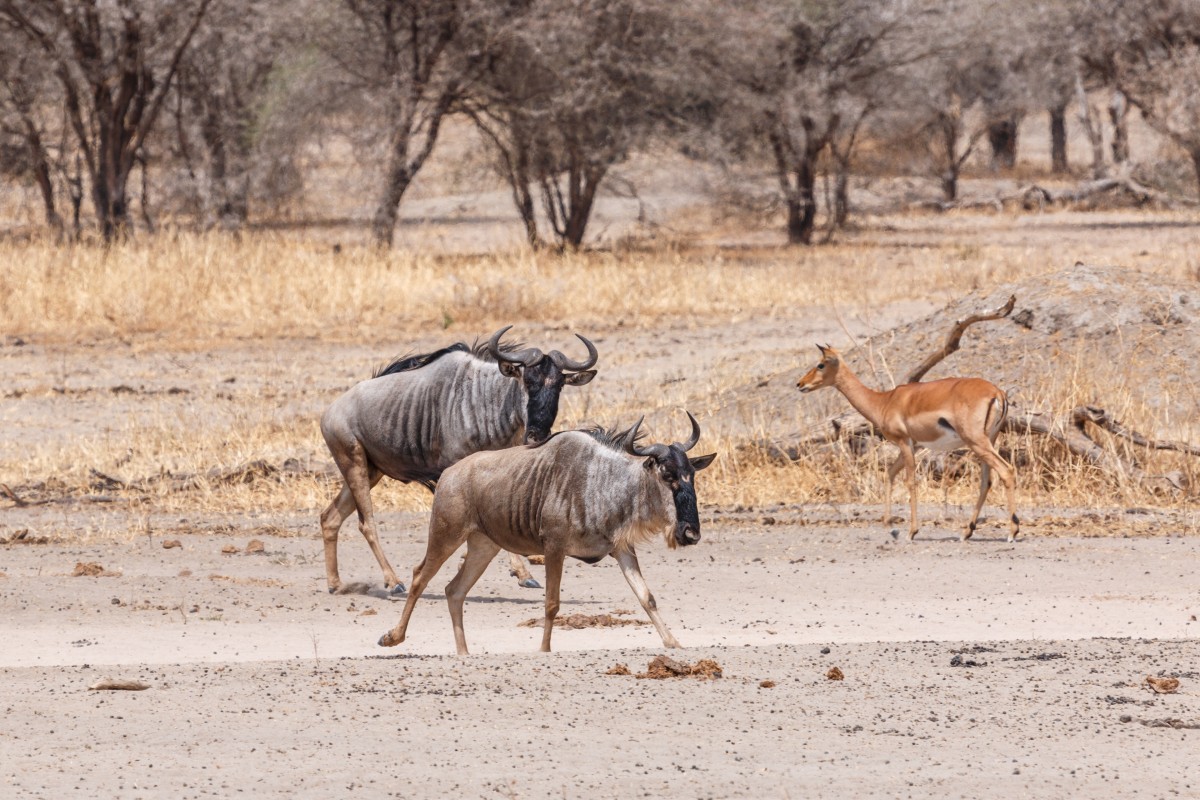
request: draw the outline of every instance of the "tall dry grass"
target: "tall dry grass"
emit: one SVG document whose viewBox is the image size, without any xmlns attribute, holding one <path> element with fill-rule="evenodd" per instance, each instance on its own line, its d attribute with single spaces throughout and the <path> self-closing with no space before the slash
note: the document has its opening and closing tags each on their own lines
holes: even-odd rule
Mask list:
<svg viewBox="0 0 1200 800">
<path fill-rule="evenodd" d="M 1045 240 L 1063 236 L 1052 227 L 1038 239 L 1015 224 L 907 216 L 841 244 L 811 249 L 664 246 L 566 255 L 527 251 L 461 256 L 323 246 L 269 234 L 231 238 L 218 235 L 165 235 L 109 248 L 0 241 L 0 333 L 60 348 L 131 339 L 146 349 L 196 351 L 239 338 L 263 343 L 307 337 L 393 342 L 439 329 L 481 331 L 507 323 L 631 330 L 652 338 L 663 321 L 706 327 L 719 337 L 722 322 L 759 316 L 786 320 L 843 309 L 873 309 L 902 300 L 951 299 L 969 291 L 1061 268 L 1074 259 L 1140 264 L 1180 278 L 1194 274 L 1197 249 L 1186 245 L 1148 265 L 1150 233 L 1103 238 L 1083 228 L 1068 258 L 1048 258 Z M 334 493 L 334 479 L 304 470 L 232 482 L 211 476 L 253 461 L 318 465 L 329 461 L 315 423 L 320 410 L 311 406 L 282 416 L 276 399 L 240 393 L 233 415 L 204 415 L 205 394 L 196 392 L 199 410 L 184 417 L 171 397 L 144 398 L 150 413 L 127 419 L 93 398 L 92 412 L 111 417 L 103 435 L 56 435 L 53 420 L 43 420 L 46 436 L 18 448 L 0 447 L 0 482 L 37 494 L 115 495 L 168 511 L 316 513 Z M 709 437 L 702 446 L 722 454 L 701 480 L 701 501 L 725 507 L 807 503 L 880 503 L 890 448 L 882 444 L 858 458 L 836 448 L 784 464 L 742 438 Z M 1001 442 L 1018 463 L 1022 505 L 1195 505 L 1195 493 L 1160 497 L 1133 482 L 1102 474 L 1043 439 L 1006 436 Z M 1195 421 L 1163 420 L 1159 408 L 1132 393 L 1113 395 L 1114 377 L 1066 367 L 1024 402 L 1058 408 L 1094 393 L 1134 428 L 1196 436 Z M 564 421 L 581 416 L 619 421 L 683 399 L 663 390 L 661 374 L 635 379 L 607 409 L 581 408 L 583 400 L 565 394 Z M 962 476 L 943 480 L 933 471 L 922 472 L 921 499 L 967 505 L 975 498 L 977 471 L 968 464 Z M 1167 453 L 1146 453 L 1116 442 L 1152 472 L 1181 471 L 1200 486 L 1195 460 Z M 425 510 L 430 500 L 426 491 L 385 482 L 376 493 L 383 507 Z M 707 396 L 686 398 L 701 416 L 715 410 L 712 399 L 754 377 L 733 373 L 706 381 Z M 105 485 L 96 472 L 133 481 L 136 488 Z M 308 365 L 298 364 L 288 381 L 304 386 Z M 20 397 L 9 396 L 7 413 L 21 415 Z M 177 488 L 180 475 L 195 478 L 186 491 Z M 895 502 L 901 510 L 905 492 L 898 486 Z M 52 396 L 56 390 L 50 380 L 40 391 Z M 1128 373 L 1115 383 L 1137 385 Z M 942 223 L 958 234 L 943 238 Z"/>
</svg>

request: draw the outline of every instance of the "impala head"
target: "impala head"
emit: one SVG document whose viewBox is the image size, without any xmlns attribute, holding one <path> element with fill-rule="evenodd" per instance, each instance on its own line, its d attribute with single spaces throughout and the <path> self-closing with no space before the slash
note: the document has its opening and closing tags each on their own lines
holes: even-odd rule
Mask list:
<svg viewBox="0 0 1200 800">
<path fill-rule="evenodd" d="M 804 374 L 797 382 L 797 387 L 803 394 L 824 387 L 833 385 L 835 380 L 840 363 L 840 356 L 832 346 L 827 345 L 823 346 L 816 345 L 822 356 L 817 365 Z"/>
<path fill-rule="evenodd" d="M 595 346 L 582 335 L 576 334 L 589 351 L 586 361 L 574 361 L 555 349 L 545 354 L 537 348 L 527 348 L 510 352 L 501 349 L 500 338 L 513 326 L 509 325 L 494 333 L 488 342 L 488 350 L 496 360 L 502 375 L 522 381 L 527 401 L 524 443 L 529 444 L 540 443 L 548 438 L 557 415 L 560 394 L 564 386 L 581 386 L 590 382 L 597 372 L 591 368 L 597 363 L 598 355 Z"/>
<path fill-rule="evenodd" d="M 676 511 L 676 522 L 673 538 L 668 540 L 669 546 L 697 544 L 701 539 L 697 499 L 695 488 L 695 473 L 709 466 L 716 457 L 715 453 L 691 459 L 685 454 L 696 445 L 700 436 L 700 428 L 694 417 L 688 412 L 693 432 L 686 443 L 676 442 L 670 445 L 655 444 L 642 448 L 636 441 L 642 418 L 630 429 L 625 442 L 626 450 L 633 455 L 644 457 L 643 467 L 671 491 Z"/>
</svg>

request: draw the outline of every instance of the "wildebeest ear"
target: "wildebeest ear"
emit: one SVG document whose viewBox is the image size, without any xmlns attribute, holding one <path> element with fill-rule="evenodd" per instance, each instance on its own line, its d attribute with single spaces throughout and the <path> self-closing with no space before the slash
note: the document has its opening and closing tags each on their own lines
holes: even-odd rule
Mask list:
<svg viewBox="0 0 1200 800">
<path fill-rule="evenodd" d="M 596 370 L 586 370 L 568 374 L 565 380 L 565 385 L 578 386 L 586 385 L 596 376 Z"/>
<path fill-rule="evenodd" d="M 643 466 L 645 470 L 651 471 L 656 467 L 656 463 L 654 457 L 649 457 L 643 462 Z"/>
<path fill-rule="evenodd" d="M 512 378 L 521 378 L 521 365 L 502 361 L 498 363 L 498 367 L 501 373 L 506 376 Z"/>
<path fill-rule="evenodd" d="M 715 459 L 717 455 L 716 452 L 708 455 L 689 459 L 692 466 L 695 471 L 701 470 L 709 466 Z"/>
</svg>

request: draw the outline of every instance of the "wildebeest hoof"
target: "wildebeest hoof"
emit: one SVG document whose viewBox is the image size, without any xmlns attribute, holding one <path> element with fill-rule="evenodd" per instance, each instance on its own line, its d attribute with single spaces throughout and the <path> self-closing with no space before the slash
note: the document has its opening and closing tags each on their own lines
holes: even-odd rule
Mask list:
<svg viewBox="0 0 1200 800">
<path fill-rule="evenodd" d="M 395 597 L 402 596 L 406 594 L 406 587 L 401 583 L 397 583 L 390 589 L 389 594 L 390 596 Z"/>
<path fill-rule="evenodd" d="M 541 584 L 534 578 L 531 577 L 520 582 L 519 585 L 523 588 L 534 589 L 538 589 L 542 588 Z"/>
</svg>

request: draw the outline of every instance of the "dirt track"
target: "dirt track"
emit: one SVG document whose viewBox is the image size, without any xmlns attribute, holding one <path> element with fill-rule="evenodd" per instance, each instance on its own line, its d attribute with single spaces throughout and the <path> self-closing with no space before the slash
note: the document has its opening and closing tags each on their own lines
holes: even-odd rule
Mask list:
<svg viewBox="0 0 1200 800">
<path fill-rule="evenodd" d="M 723 679 L 651 681 L 602 674 L 618 662 L 642 672 L 660 644 L 651 626 L 556 630 L 554 655 L 534 653 L 541 630 L 517 625 L 540 612 L 541 592 L 519 589 L 498 560 L 467 602 L 467 634 L 476 656 L 457 659 L 440 588 L 451 575 L 452 560 L 421 603 L 405 645 L 382 651 L 373 642 L 396 619 L 401 605 L 381 597 L 375 565 L 356 536 L 343 547 L 343 576 L 372 584 L 366 595 L 324 594 L 318 541 L 271 537 L 263 554 L 222 554 L 226 544 L 244 549 L 247 536 L 183 535 L 181 549 L 162 549 L 160 538 L 80 546 L 17 544 L 5 547 L 0 591 L 0 671 L 4 687 L 0 785 L 7 796 L 197 797 L 202 795 L 321 796 L 347 791 L 368 796 L 590 797 L 809 796 L 1196 796 L 1197 730 L 1143 725 L 1169 719 L 1200 726 L 1199 539 L 1168 535 L 1185 520 L 1152 514 L 1155 538 L 1032 538 L 1009 546 L 991 525 L 964 547 L 950 522 L 938 521 L 913 545 L 897 543 L 860 508 L 823 512 L 778 509 L 717 515 L 696 547 L 671 552 L 653 545 L 642 556 L 645 572 L 672 627 L 688 649 L 671 654 L 689 662 L 712 657 L 725 669 Z M 609 614 L 638 608 L 614 563 L 567 566 L 563 613 Z M 410 566 L 422 553 L 423 520 L 418 513 L 384 516 L 393 562 Z M 102 676 L 150 683 L 146 692 L 87 691 Z M 1178 693 L 1156 696 L 1143 680 L 1161 674 L 1181 677 Z M 113 577 L 71 577 L 78 562 L 99 562 Z M 46 509 L 16 511 L 33 527 Z M 1105 524 L 1119 532 L 1140 514 Z M 842 682 L 824 677 L 833 665 L 844 671 Z"/>
</svg>

